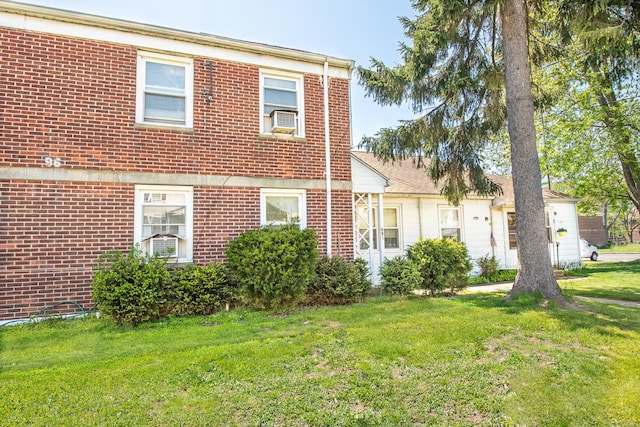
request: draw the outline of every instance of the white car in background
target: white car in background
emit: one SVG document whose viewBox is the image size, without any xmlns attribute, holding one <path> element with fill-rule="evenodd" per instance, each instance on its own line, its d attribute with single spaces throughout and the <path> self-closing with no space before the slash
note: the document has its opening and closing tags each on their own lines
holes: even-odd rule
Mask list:
<svg viewBox="0 0 640 427">
<path fill-rule="evenodd" d="M 598 257 L 598 248 L 590 243 L 584 238 L 580 238 L 580 242 L 581 258 L 588 258 L 593 261 L 597 261 Z"/>
</svg>

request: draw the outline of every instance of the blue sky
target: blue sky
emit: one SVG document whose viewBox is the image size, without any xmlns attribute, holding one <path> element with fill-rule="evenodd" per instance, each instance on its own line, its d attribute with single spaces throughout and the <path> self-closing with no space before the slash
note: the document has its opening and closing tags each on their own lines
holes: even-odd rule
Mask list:
<svg viewBox="0 0 640 427">
<path fill-rule="evenodd" d="M 171 1 L 133 0 L 22 0 L 22 2 L 128 20 L 178 29 L 206 33 L 243 40 L 303 50 L 353 60 L 359 65 L 367 66 L 371 57 L 382 60 L 388 65 L 400 62 L 399 43 L 405 38 L 398 16 L 415 16 L 408 0 L 325 0 L 321 1 L 291 0 L 264 1 L 258 0 L 191 0 Z M 352 110 L 353 144 L 357 144 L 363 135 L 373 135 L 379 128 L 396 126 L 398 120 L 412 117 L 410 110 L 404 107 L 382 107 L 366 96 L 354 78 L 352 82 Z"/>
</svg>

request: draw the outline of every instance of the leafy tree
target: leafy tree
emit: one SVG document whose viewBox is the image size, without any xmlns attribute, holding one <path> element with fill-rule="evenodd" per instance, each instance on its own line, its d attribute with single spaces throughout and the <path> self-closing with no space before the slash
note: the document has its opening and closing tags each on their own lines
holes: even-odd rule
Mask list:
<svg viewBox="0 0 640 427">
<path fill-rule="evenodd" d="M 523 0 L 413 0 L 412 5 L 419 14 L 415 20 L 401 18 L 407 37 L 413 41 L 412 45 L 400 44 L 404 63 L 391 68 L 372 58 L 371 68 L 358 67 L 359 80 L 369 95 L 382 105 L 410 103 L 420 118 L 406 121 L 396 128 L 380 130 L 375 136 L 364 138 L 361 145 L 386 161 L 401 160 L 413 155 L 430 158 L 427 170 L 430 177 L 439 184 L 442 192 L 455 204 L 471 191 L 484 195 L 499 193 L 501 189 L 484 175 L 481 151 L 491 137 L 503 129 L 507 116 L 518 228 L 517 233 L 519 272 L 510 295 L 520 292 L 540 292 L 547 298 L 564 303 L 560 288 L 555 280 L 547 248 L 540 170 L 533 116 L 534 108 L 530 77 L 527 2 Z M 531 49 L 536 58 L 544 56 L 544 49 Z"/>
<path fill-rule="evenodd" d="M 619 217 L 637 197 L 636 190 L 640 178 L 638 165 L 639 155 L 640 104 L 637 97 L 640 87 L 638 79 L 638 32 L 637 3 L 611 0 L 591 2 L 565 0 L 561 2 L 546 2 L 546 9 L 539 6 L 545 2 L 536 2 L 536 14 L 530 15 L 532 37 L 555 47 L 553 58 L 546 57 L 533 71 L 534 94 L 540 107 L 537 116 L 542 167 L 549 188 L 580 196 L 579 211 L 586 213 L 608 211 Z M 509 172 L 503 162 L 506 143 L 498 138 L 484 159 L 492 170 Z M 545 11 L 543 20 L 540 16 L 540 9 Z"/>
<path fill-rule="evenodd" d="M 573 86 L 580 88 L 594 99 L 599 121 L 608 136 L 608 149 L 617 157 L 627 188 L 630 200 L 640 211 L 640 144 L 637 136 L 640 130 L 640 107 L 635 97 L 638 91 L 640 34 L 640 3 L 636 0 L 601 0 L 594 2 L 587 2 L 575 0 L 562 0 L 559 7 L 559 21 L 564 43 L 569 49 L 564 55 L 563 62 L 566 69 L 574 70 L 569 76 L 573 77 Z"/>
</svg>

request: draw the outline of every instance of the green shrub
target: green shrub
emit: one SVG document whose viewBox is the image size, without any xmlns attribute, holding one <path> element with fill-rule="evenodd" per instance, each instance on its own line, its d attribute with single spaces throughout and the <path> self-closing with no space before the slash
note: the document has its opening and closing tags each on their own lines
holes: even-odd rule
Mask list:
<svg viewBox="0 0 640 427">
<path fill-rule="evenodd" d="M 517 270 L 513 269 L 506 269 L 502 270 L 499 270 L 493 275 L 489 277 L 483 276 L 474 277 L 469 279 L 469 285 L 477 285 L 496 282 L 503 282 L 514 281 L 517 274 Z"/>
<path fill-rule="evenodd" d="M 170 313 L 178 316 L 191 315 L 204 315 L 213 313 L 219 310 L 232 300 L 232 291 L 227 279 L 226 269 L 223 264 L 215 262 L 205 266 L 190 264 L 172 271 L 171 278 L 167 292 Z"/>
<path fill-rule="evenodd" d="M 393 294 L 406 295 L 410 294 L 421 286 L 423 282 L 422 276 L 417 264 L 411 261 L 406 256 L 402 255 L 389 259 L 385 259 L 381 265 L 379 273 L 381 278 L 381 285 L 384 292 Z"/>
<path fill-rule="evenodd" d="M 309 284 L 306 301 L 308 304 L 319 305 L 328 305 L 349 304 L 360 300 L 371 290 L 371 283 L 368 277 L 368 270 L 366 261 L 357 258 L 353 263 L 349 263 L 339 256 L 324 256 L 318 262 L 316 266 L 316 276 Z"/>
<path fill-rule="evenodd" d="M 308 229 L 302 230 L 295 224 L 262 228 L 244 232 L 236 239 L 229 242 L 226 252 L 231 282 L 239 287 L 241 297 L 244 302 L 257 307 L 275 310 L 293 307 L 305 297 L 308 285 L 315 275 L 315 266 L 317 259 L 317 238 L 314 230 Z"/>
<path fill-rule="evenodd" d="M 517 269 L 506 269 L 502 270 L 499 270 L 495 275 L 491 276 L 491 280 L 495 282 L 514 281 L 516 277 L 517 273 Z"/>
<path fill-rule="evenodd" d="M 119 323 L 129 323 L 136 325 L 159 317 L 160 308 L 165 302 L 165 287 L 170 278 L 165 262 L 142 252 L 138 247 L 134 245 L 129 252 L 125 254 L 119 251 L 109 251 L 99 257 L 92 284 L 93 288 L 93 299 L 97 302 L 101 315 L 112 319 Z"/>
<path fill-rule="evenodd" d="M 495 256 L 491 256 L 487 255 L 481 257 L 476 260 L 476 263 L 480 269 L 480 276 L 489 277 L 494 276 L 499 270 L 499 261 Z"/>
<path fill-rule="evenodd" d="M 408 248 L 407 253 L 408 259 L 416 264 L 421 273 L 423 281 L 422 287 L 430 292 L 434 296 L 449 288 L 452 295 L 457 290 L 466 287 L 468 283 L 468 274 L 472 267 L 466 246 L 462 243 L 448 238 L 443 239 L 429 239 L 421 240 Z"/>
</svg>

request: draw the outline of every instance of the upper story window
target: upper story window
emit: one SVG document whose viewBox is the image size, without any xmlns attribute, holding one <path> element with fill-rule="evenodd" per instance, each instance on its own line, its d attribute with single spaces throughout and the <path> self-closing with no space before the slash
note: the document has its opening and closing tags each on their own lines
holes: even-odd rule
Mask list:
<svg viewBox="0 0 640 427">
<path fill-rule="evenodd" d="M 192 227 L 193 221 L 193 187 L 140 185 L 136 187 L 135 199 L 134 242 L 140 244 L 141 249 L 153 255 L 157 255 L 161 257 L 175 258 L 182 262 L 191 261 L 193 241 Z"/>
<path fill-rule="evenodd" d="M 152 53 L 138 53 L 136 119 L 137 123 L 164 125 L 182 127 L 193 127 L 193 61 L 188 58 L 175 57 Z"/>
<path fill-rule="evenodd" d="M 457 241 L 462 241 L 461 212 L 459 207 L 439 207 L 439 221 L 441 237 L 444 238 L 451 238 Z"/>
<path fill-rule="evenodd" d="M 261 133 L 270 133 L 291 134 L 297 136 L 304 136 L 303 92 L 302 76 L 290 74 L 279 74 L 261 71 L 261 113 L 262 117 L 261 126 L 262 124 Z"/>
<path fill-rule="evenodd" d="M 299 190 L 293 189 L 289 190 L 285 189 L 263 189 L 261 192 L 261 225 L 284 225 L 297 220 L 301 228 L 306 228 L 306 194 L 304 190 Z"/>
</svg>

